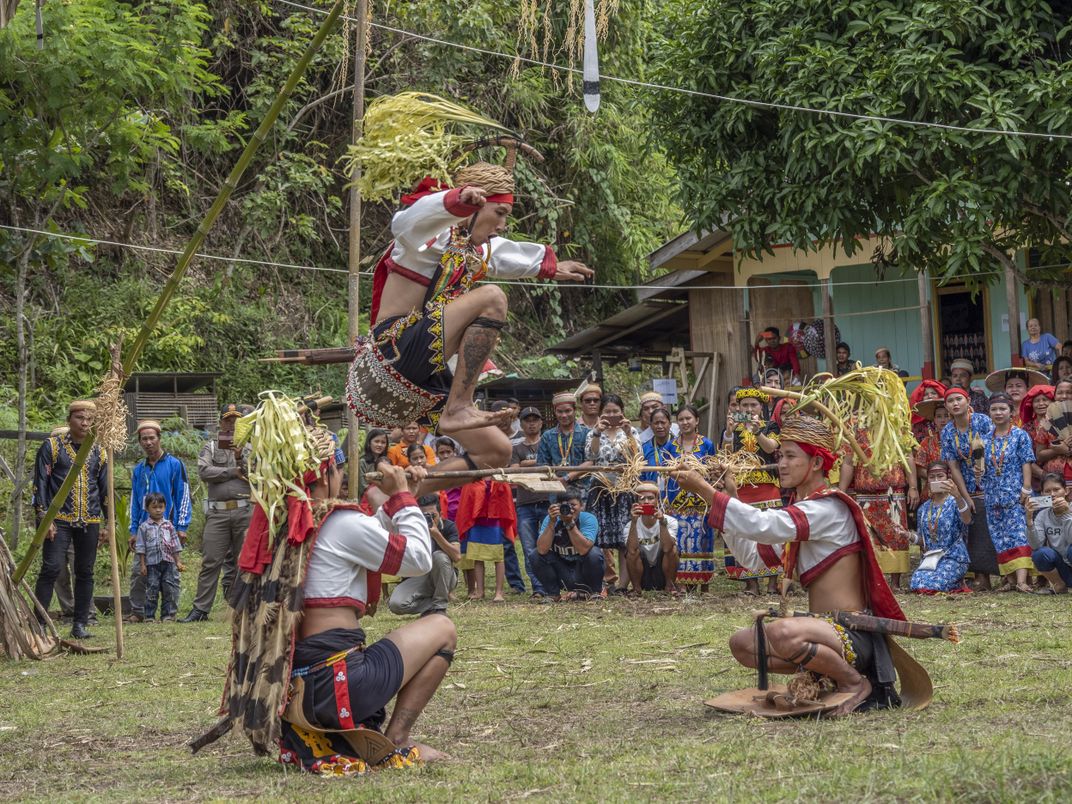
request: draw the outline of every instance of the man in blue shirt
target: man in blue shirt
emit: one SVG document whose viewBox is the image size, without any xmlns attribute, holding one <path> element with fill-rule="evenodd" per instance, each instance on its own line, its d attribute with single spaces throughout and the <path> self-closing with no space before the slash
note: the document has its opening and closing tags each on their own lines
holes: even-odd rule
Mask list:
<svg viewBox="0 0 1072 804">
<path fill-rule="evenodd" d="M 552 397 L 552 404 L 557 423 L 556 427 L 547 430 L 541 436 L 536 455 L 536 466 L 570 466 L 589 465 L 591 462 L 585 460 L 585 450 L 588 428 L 575 420 L 576 401 L 573 392 L 559 392 Z M 568 488 L 584 495 L 587 487 L 587 480 L 581 472 L 561 473 L 562 479 Z"/>
<path fill-rule="evenodd" d="M 130 540 L 132 549 L 139 526 L 149 517 L 144 505 L 145 496 L 151 492 L 162 493 L 166 502 L 165 518 L 172 522 L 181 541 L 185 545 L 186 535 L 192 516 L 192 504 L 189 484 L 185 466 L 181 460 L 163 450 L 161 444 L 161 427 L 156 421 L 146 420 L 138 424 L 137 434 L 139 443 L 146 457 L 134 467 L 131 478 L 132 488 L 130 503 Z M 132 562 L 130 582 L 130 601 L 133 613 L 129 619 L 134 622 L 141 622 L 145 599 L 145 581 L 136 562 Z"/>
<path fill-rule="evenodd" d="M 535 571 L 542 587 L 556 601 L 562 599 L 561 591 L 565 590 L 569 599 L 578 596 L 585 598 L 601 593 L 603 588 L 604 559 L 601 551 L 595 544 L 599 524 L 593 515 L 583 510 L 582 494 L 575 489 L 567 491 L 562 502 L 549 505 L 548 516 L 543 519 L 536 545 Z"/>
</svg>

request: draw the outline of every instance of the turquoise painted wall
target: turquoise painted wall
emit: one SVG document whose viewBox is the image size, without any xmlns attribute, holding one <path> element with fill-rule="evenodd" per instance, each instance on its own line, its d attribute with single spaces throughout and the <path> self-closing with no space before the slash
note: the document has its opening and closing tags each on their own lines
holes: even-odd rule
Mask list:
<svg viewBox="0 0 1072 804">
<path fill-rule="evenodd" d="M 886 346 L 892 350 L 894 362 L 913 376 L 921 373 L 923 358 L 920 318 L 918 309 L 897 310 L 892 312 L 871 312 L 893 308 L 915 308 L 918 303 L 918 288 L 915 276 L 903 278 L 889 271 L 884 282 L 876 281 L 875 269 L 870 263 L 838 268 L 832 272 L 833 286 L 832 295 L 836 322 L 842 337 L 852 348 L 852 357 L 867 365 L 873 363 L 874 351 L 878 346 Z M 1002 368 L 1011 364 L 1011 353 L 1008 333 L 1002 329 L 1002 318 L 1008 313 L 1003 283 L 988 288 L 991 346 L 994 364 L 990 369 Z M 817 283 L 814 273 L 801 271 L 764 277 L 776 285 L 783 279 L 803 280 L 812 283 Z M 822 299 L 819 287 L 813 287 L 813 310 L 800 312 L 800 319 L 821 317 Z M 1025 320 L 1028 307 L 1025 292 L 1019 288 L 1021 320 Z"/>
</svg>

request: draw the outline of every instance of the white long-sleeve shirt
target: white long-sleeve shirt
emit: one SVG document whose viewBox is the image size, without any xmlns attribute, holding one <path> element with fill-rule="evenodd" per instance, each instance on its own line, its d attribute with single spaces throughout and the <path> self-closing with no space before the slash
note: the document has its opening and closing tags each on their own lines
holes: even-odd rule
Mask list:
<svg viewBox="0 0 1072 804">
<path fill-rule="evenodd" d="M 720 492 L 715 493 L 711 506 L 708 523 L 722 532 L 736 560 L 750 569 L 774 568 L 770 546 L 800 542 L 796 568 L 801 582 L 805 587 L 843 556 L 863 549 L 854 519 L 847 506 L 835 493 L 804 500 L 783 508 L 760 510 Z"/>
<path fill-rule="evenodd" d="M 395 239 L 389 259 L 394 265 L 415 273 L 427 280 L 431 280 L 450 241 L 452 228 L 475 214 L 481 208 L 463 203 L 459 199 L 462 187 L 423 196 L 410 206 L 397 212 L 393 217 L 391 227 Z M 557 260 L 552 248 L 535 243 L 516 242 L 502 237 L 492 237 L 487 244 L 480 247 L 484 258 L 487 262 L 489 275 L 504 278 L 553 278 L 556 272 Z"/>
<path fill-rule="evenodd" d="M 322 521 L 307 567 L 304 584 L 304 605 L 308 607 L 353 607 L 363 612 L 368 599 L 368 571 L 410 577 L 419 576 L 430 572 L 432 565 L 431 537 L 425 517 L 411 494 L 403 492 L 392 496 L 372 518 L 357 510 L 337 508 Z"/>
</svg>

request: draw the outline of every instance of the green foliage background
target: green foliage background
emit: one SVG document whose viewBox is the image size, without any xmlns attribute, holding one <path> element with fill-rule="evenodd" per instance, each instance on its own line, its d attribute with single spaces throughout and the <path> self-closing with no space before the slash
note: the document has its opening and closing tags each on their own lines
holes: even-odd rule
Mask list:
<svg viewBox="0 0 1072 804">
<path fill-rule="evenodd" d="M 22 4 L 13 24 L 0 34 L 0 218 L 31 226 L 165 248 L 181 248 L 216 193 L 235 158 L 322 17 L 269 2 L 165 3 L 89 0 L 44 6 L 45 51 L 36 51 L 32 4 Z M 678 226 L 681 216 L 672 203 L 672 172 L 647 135 L 651 116 L 632 89 L 606 85 L 599 115 L 585 113 L 577 84 L 538 67 L 514 71 L 508 60 L 426 43 L 375 28 L 371 33 L 368 96 L 416 88 L 455 98 L 521 132 L 548 157 L 544 166 L 523 166 L 515 235 L 552 243 L 558 253 L 594 264 L 603 283 L 632 282 L 645 274 L 644 256 Z M 340 345 L 347 334 L 346 274 L 202 260 L 196 263 L 145 355 L 140 370 L 222 370 L 221 396 L 249 399 L 268 386 L 296 392 L 316 388 L 340 397 L 344 373 L 339 367 L 289 369 L 256 362 L 277 348 Z M 350 138 L 350 94 L 342 91 L 352 74 L 342 33 L 330 37 L 205 246 L 209 253 L 346 269 L 346 190 L 337 162 Z M 174 261 L 170 255 L 40 237 L 31 249 L 27 323 L 32 343 L 30 425 L 54 425 L 69 398 L 91 393 L 104 367 L 108 343 L 137 329 Z M 617 307 L 624 298 L 618 292 L 510 288 L 513 312 L 505 366 L 539 374 L 559 372 L 555 362 L 531 357 L 586 318 Z M 489 49 L 514 52 L 519 8 L 484 0 L 371 5 L 375 21 Z M 623 5 L 602 48 L 605 71 L 639 71 L 650 29 L 648 3 Z M 362 247 L 368 271 L 389 240 L 390 206 L 365 206 Z M 13 310 L 14 262 L 27 243 L 26 235 L 0 229 L 0 306 Z M 0 317 L 0 399 L 13 404 L 16 361 L 13 315 Z M 568 22 L 553 19 L 558 40 Z"/>
</svg>

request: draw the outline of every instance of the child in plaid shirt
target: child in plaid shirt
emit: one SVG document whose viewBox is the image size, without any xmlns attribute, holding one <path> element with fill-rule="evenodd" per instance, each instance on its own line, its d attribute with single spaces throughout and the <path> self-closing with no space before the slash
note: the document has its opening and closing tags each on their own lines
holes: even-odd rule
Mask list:
<svg viewBox="0 0 1072 804">
<path fill-rule="evenodd" d="M 166 500 L 162 494 L 154 492 L 145 495 L 144 506 L 150 517 L 138 527 L 135 543 L 135 551 L 139 558 L 141 575 L 146 578 L 146 593 L 143 615 L 146 620 L 154 620 L 158 595 L 161 599 L 161 621 L 174 621 L 177 610 L 180 586 L 177 562 L 178 553 L 183 549 L 175 527 L 165 516 Z"/>
</svg>

